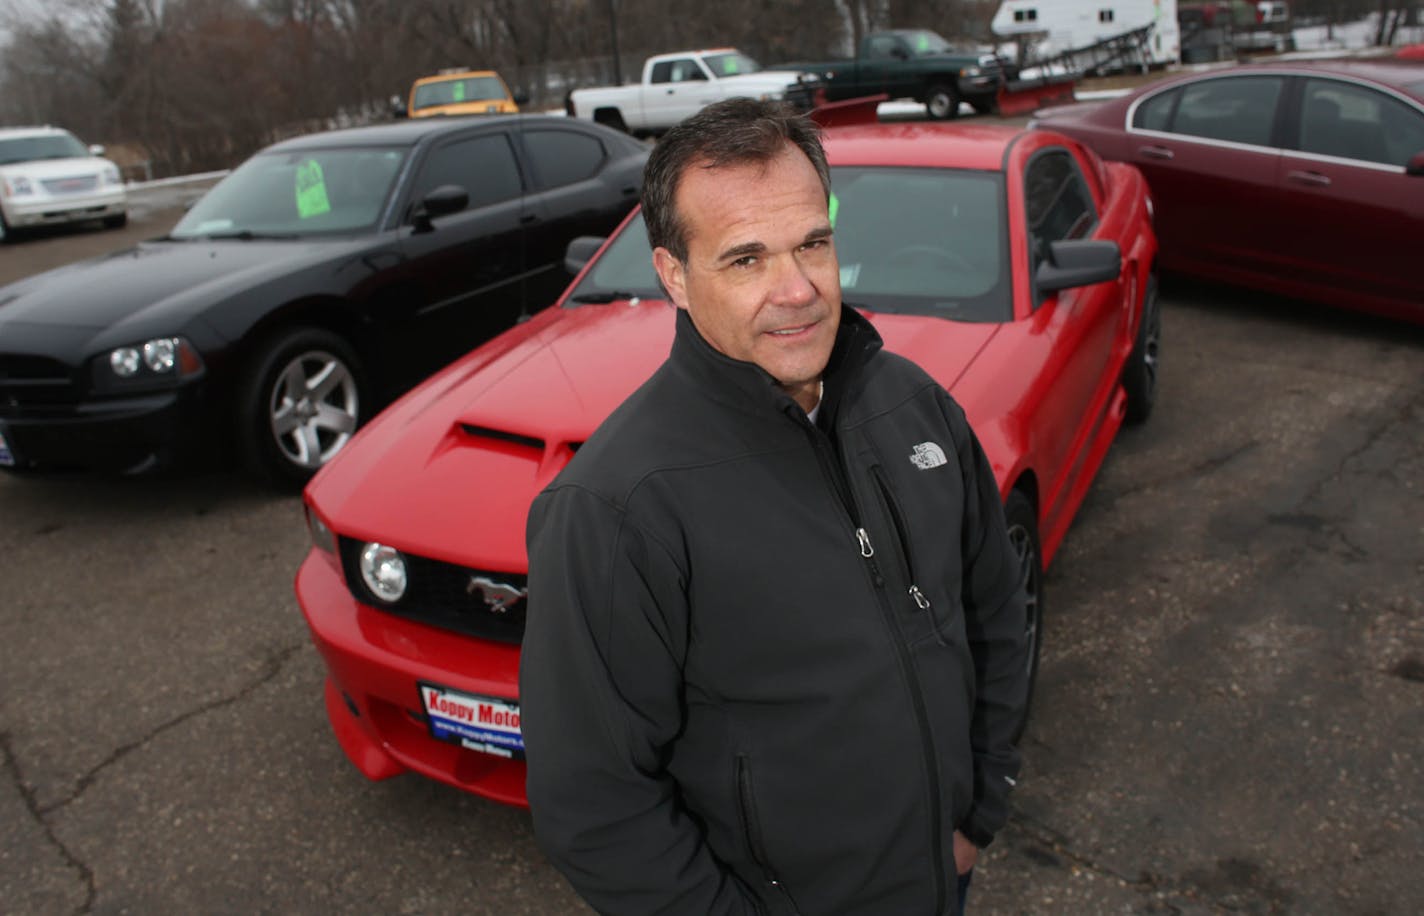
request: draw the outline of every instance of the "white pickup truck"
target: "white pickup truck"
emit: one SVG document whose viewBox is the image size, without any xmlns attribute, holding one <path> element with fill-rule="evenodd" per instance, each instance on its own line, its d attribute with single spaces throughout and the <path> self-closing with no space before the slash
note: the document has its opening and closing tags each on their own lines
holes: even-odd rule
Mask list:
<svg viewBox="0 0 1424 916">
<path fill-rule="evenodd" d="M 763 71 L 756 61 L 732 48 L 673 52 L 646 59 L 640 84 L 572 90 L 565 102 L 568 115 L 599 122 L 635 135 L 660 134 L 704 106 L 724 98 L 741 97 L 784 99 L 803 109 L 811 108 L 816 76 L 784 71 Z"/>
</svg>

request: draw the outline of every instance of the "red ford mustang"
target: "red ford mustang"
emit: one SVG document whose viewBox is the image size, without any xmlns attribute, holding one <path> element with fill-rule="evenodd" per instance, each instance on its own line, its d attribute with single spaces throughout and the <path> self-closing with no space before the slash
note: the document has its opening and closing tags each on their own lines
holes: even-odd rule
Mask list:
<svg viewBox="0 0 1424 916">
<path fill-rule="evenodd" d="M 1299 298 L 1424 322 L 1424 275 L 1416 260 L 1419 240 L 1424 237 L 1424 61 L 1377 58 L 1258 64 L 1167 79 L 1110 102 L 1081 104 L 1042 111 L 1031 124 L 1076 137 L 1106 158 L 1136 164 L 1146 176 L 1156 205 L 1163 266 Z"/>
<path fill-rule="evenodd" d="M 525 518 L 529 504 L 598 424 L 660 364 L 670 349 L 675 317 L 658 290 L 642 220 L 636 212 L 594 257 L 598 239 L 571 244 L 570 260 L 594 256 L 559 303 L 453 363 L 375 419 L 305 490 L 313 547 L 297 575 L 296 594 L 328 669 L 324 703 L 337 737 L 350 759 L 372 780 L 412 770 L 502 802 L 525 802 L 516 672 L 526 596 Z M 1146 419 L 1155 397 L 1160 322 L 1154 274 L 1156 249 L 1145 182 L 1133 166 L 1104 163 L 1074 141 L 1052 133 L 965 125 L 887 124 L 832 128 L 825 137 L 835 185 L 831 206 L 844 300 L 869 315 L 890 348 L 920 363 L 963 404 L 994 468 L 1030 586 L 1034 666 L 1043 605 L 1041 578 L 1122 422 Z"/>
</svg>

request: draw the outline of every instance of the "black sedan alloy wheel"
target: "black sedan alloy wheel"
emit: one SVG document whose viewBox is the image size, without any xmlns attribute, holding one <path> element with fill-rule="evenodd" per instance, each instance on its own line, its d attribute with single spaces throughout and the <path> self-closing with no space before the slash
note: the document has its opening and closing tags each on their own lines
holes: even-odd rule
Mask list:
<svg viewBox="0 0 1424 916">
<path fill-rule="evenodd" d="M 243 403 L 242 444 L 250 469 L 276 483 L 302 484 L 330 460 L 347 444 L 365 418 L 361 411 L 363 386 L 360 363 L 349 345 L 340 337 L 323 329 L 299 328 L 280 334 L 262 349 L 247 380 Z"/>
</svg>

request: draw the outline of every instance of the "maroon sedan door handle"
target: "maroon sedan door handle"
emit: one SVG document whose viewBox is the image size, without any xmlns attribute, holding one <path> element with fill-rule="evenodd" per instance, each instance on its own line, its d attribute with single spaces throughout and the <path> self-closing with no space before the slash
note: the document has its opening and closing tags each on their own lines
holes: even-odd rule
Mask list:
<svg viewBox="0 0 1424 916">
<path fill-rule="evenodd" d="M 1174 156 L 1173 151 L 1167 148 L 1159 146 L 1143 146 L 1139 148 L 1139 154 L 1147 158 L 1163 160 L 1171 160 Z"/>
<path fill-rule="evenodd" d="M 1288 180 L 1301 184 L 1323 187 L 1331 185 L 1331 180 L 1327 175 L 1312 171 L 1293 170 L 1287 173 Z"/>
</svg>

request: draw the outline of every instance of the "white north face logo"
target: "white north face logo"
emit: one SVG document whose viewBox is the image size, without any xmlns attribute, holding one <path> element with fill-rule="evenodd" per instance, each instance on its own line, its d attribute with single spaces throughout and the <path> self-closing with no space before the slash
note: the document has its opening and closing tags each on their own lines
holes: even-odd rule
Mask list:
<svg viewBox="0 0 1424 916">
<path fill-rule="evenodd" d="M 944 451 L 939 445 L 933 442 L 924 442 L 914 446 L 912 453 L 909 457 L 910 461 L 920 470 L 927 470 L 947 464 L 947 461 Z"/>
</svg>

